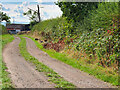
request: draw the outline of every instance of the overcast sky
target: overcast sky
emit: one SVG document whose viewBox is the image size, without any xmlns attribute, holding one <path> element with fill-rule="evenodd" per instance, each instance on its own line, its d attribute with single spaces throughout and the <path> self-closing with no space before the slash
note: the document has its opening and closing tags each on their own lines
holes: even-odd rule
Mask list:
<svg viewBox="0 0 120 90">
<path fill-rule="evenodd" d="M 28 23 L 30 22 L 28 17 L 27 16 L 23 16 L 23 13 L 27 11 L 29 7 L 30 8 L 36 10 L 37 10 L 37 4 L 41 5 L 40 6 L 40 7 L 44 7 L 45 8 L 41 8 L 40 11 L 42 20 L 50 19 L 53 18 L 60 17 L 62 14 L 62 12 L 58 6 L 53 3 L 57 1 L 58 0 L 1 0 L 0 3 L 1 5 L 2 3 L 2 11 L 7 14 L 7 15 L 11 17 L 11 22 L 13 22 L 13 17 L 14 19 L 14 23 Z"/>
</svg>

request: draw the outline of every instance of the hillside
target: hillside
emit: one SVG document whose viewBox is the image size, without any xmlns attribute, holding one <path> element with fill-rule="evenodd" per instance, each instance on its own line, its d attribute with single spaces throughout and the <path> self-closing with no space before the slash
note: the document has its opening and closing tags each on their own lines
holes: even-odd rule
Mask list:
<svg viewBox="0 0 120 90">
<path fill-rule="evenodd" d="M 94 72 L 87 71 L 86 69 L 82 70 L 88 72 L 102 79 L 105 81 L 110 82 L 116 85 L 118 84 L 117 79 L 118 79 L 116 75 L 118 74 L 119 52 L 119 44 L 120 46 L 119 37 L 120 34 L 119 29 L 119 23 L 120 23 L 118 10 L 119 6 L 117 2 L 113 2 L 109 3 L 94 3 L 89 5 L 88 3 L 86 7 L 85 6 L 84 2 L 83 5 L 84 11 L 78 11 L 80 7 L 74 6 L 70 3 L 58 3 L 59 6 L 63 12 L 63 16 L 59 18 L 47 20 L 41 22 L 34 26 L 32 29 L 33 36 L 36 38 L 39 38 L 40 42 L 44 40 L 47 43 L 42 43 L 43 47 L 47 49 L 53 49 L 57 52 L 63 53 L 67 55 L 68 55 L 69 58 L 77 59 L 76 60 L 72 62 L 76 62 L 80 64 L 82 61 L 83 65 L 84 66 L 88 65 L 86 66 L 93 68 L 93 70 L 97 68 L 102 68 L 95 74 L 93 74 Z M 100 72 L 104 73 L 108 77 L 100 76 L 101 75 L 97 76 L 97 73 L 102 73 Z M 68 10 L 75 11 L 71 13 L 73 14 L 71 15 L 66 13 L 69 13 Z M 82 4 L 76 2 L 75 4 L 81 5 Z M 92 6 L 91 10 L 88 8 Z M 68 8 L 64 8 L 67 6 L 68 4 Z M 76 11 L 74 10 L 77 9 Z M 81 17 L 79 16 L 82 15 Z"/>
</svg>

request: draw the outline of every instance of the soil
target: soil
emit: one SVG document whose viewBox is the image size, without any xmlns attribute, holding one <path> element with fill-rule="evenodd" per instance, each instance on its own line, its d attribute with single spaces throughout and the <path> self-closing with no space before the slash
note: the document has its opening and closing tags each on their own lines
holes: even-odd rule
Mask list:
<svg viewBox="0 0 120 90">
<path fill-rule="evenodd" d="M 26 37 L 27 45 L 27 49 L 30 54 L 36 58 L 41 62 L 46 65 L 52 69 L 56 72 L 66 80 L 72 83 L 79 88 L 116 88 L 116 87 L 111 85 L 111 84 L 108 83 L 98 79 L 93 76 L 90 75 L 86 73 L 72 67 L 58 60 L 56 60 L 50 57 L 49 55 L 42 51 L 37 48 L 35 44 L 31 39 Z"/>
<path fill-rule="evenodd" d="M 11 79 L 13 84 L 15 87 L 16 88 L 53 88 L 55 85 L 49 82 L 48 83 L 48 78 L 43 74 L 45 73 L 39 72 L 36 70 L 35 69 L 33 65 L 28 62 L 21 56 L 19 52 L 19 48 L 20 38 L 16 37 L 15 36 L 15 40 L 11 43 L 7 45 L 6 46 L 3 51 L 3 60 L 6 64 L 6 65 L 8 68 L 8 70 L 7 70 L 10 74 Z"/>
</svg>

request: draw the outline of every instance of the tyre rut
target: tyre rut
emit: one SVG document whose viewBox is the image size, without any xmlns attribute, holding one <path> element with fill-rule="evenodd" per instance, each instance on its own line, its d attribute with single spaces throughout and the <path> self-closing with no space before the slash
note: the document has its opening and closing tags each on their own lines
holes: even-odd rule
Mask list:
<svg viewBox="0 0 120 90">
<path fill-rule="evenodd" d="M 16 37 L 15 36 L 15 40 L 9 44 L 7 45 L 6 46 L 3 50 L 3 61 L 5 62 L 8 69 L 9 74 L 10 72 L 10 77 L 12 81 L 12 82 L 15 86 L 15 88 L 53 88 L 54 86 L 55 85 L 48 82 L 48 78 L 43 74 L 45 73 L 39 72 L 36 70 L 35 70 L 34 66 L 33 66 L 22 57 L 19 52 L 19 48 L 20 38 Z"/>
<path fill-rule="evenodd" d="M 117 88 L 115 87 L 110 84 L 96 78 L 95 77 L 88 74 L 72 67 L 60 61 L 56 60 L 52 58 L 44 52 L 38 49 L 33 41 L 29 38 L 25 37 L 26 39 L 27 44 L 26 44 L 28 52 L 33 56 L 38 59 L 38 60 L 52 69 L 56 72 L 66 80 L 72 83 L 79 88 Z"/>
</svg>

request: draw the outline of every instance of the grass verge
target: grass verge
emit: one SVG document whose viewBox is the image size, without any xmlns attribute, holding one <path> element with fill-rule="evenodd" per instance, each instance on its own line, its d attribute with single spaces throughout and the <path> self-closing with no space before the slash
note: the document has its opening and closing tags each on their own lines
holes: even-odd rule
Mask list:
<svg viewBox="0 0 120 90">
<path fill-rule="evenodd" d="M 56 84 L 56 86 L 54 87 L 59 88 L 75 88 L 75 86 L 69 82 L 65 80 L 59 75 L 50 68 L 40 62 L 35 58 L 29 54 L 26 48 L 26 42 L 25 38 L 22 38 L 22 36 L 20 36 L 21 40 L 20 45 L 19 43 L 20 51 L 21 55 L 28 61 L 32 63 L 36 66 L 36 70 L 38 70 L 40 72 L 44 72 L 47 77 L 49 77 L 49 80 L 47 81 L 50 81 Z"/>
<path fill-rule="evenodd" d="M 101 66 L 89 64 L 85 64 L 81 61 L 83 60 L 78 60 L 70 58 L 66 55 L 62 53 L 57 52 L 53 50 L 50 50 L 44 49 L 42 45 L 38 42 L 33 39 L 35 38 L 29 37 L 30 38 L 34 41 L 37 47 L 43 51 L 44 51 L 53 58 L 61 61 L 69 65 L 82 71 L 86 72 L 91 75 L 95 76 L 95 77 L 100 79 L 106 82 L 108 82 L 112 84 L 113 85 L 119 86 L 118 85 L 118 74 L 116 73 L 111 73 L 111 72 L 106 74 L 106 68 L 101 67 Z"/>
<path fill-rule="evenodd" d="M 9 74 L 10 73 L 6 71 L 7 69 L 6 65 L 5 64 L 2 60 L 2 50 L 5 46 L 7 44 L 13 41 L 14 39 L 15 38 L 11 35 L 8 34 L 0 36 L 2 37 L 2 41 L 1 39 L 2 45 L 1 43 L 2 47 L 0 49 L 1 51 L 0 64 L 2 67 L 0 69 L 1 70 L 0 77 L 2 79 L 2 83 L 1 87 L 2 89 L 7 88 L 11 88 L 15 87 L 12 85 L 10 77 L 8 76 Z"/>
</svg>

